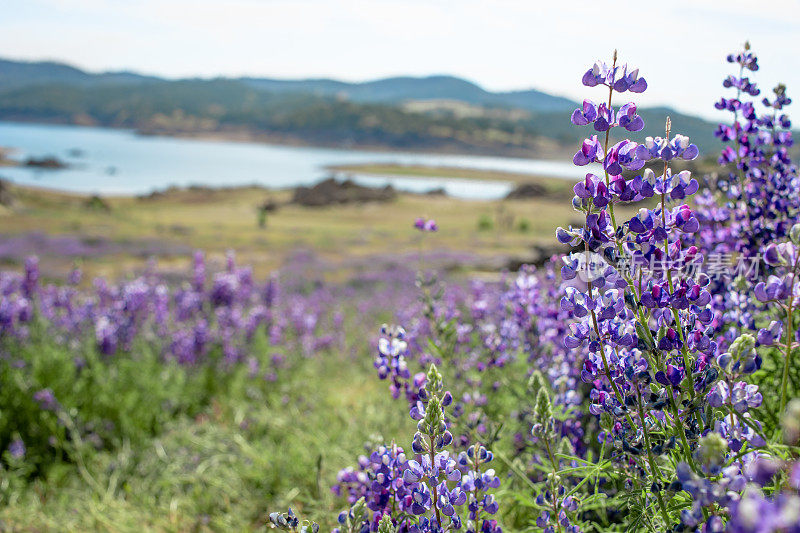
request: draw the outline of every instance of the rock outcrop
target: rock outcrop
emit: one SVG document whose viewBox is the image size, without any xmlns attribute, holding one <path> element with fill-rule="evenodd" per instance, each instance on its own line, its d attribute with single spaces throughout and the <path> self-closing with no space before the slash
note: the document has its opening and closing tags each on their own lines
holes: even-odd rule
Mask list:
<svg viewBox="0 0 800 533">
<path fill-rule="evenodd" d="M 296 187 L 291 203 L 309 207 L 319 207 L 342 204 L 372 202 L 387 202 L 396 199 L 397 193 L 395 189 L 389 185 L 379 188 L 361 186 L 350 180 L 340 182 L 333 178 L 328 178 L 311 187 Z"/>
</svg>

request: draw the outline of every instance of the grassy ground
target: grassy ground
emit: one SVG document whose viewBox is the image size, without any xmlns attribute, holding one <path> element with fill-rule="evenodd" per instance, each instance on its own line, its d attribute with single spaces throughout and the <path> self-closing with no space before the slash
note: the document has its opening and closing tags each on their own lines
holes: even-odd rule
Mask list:
<svg viewBox="0 0 800 533">
<path fill-rule="evenodd" d="M 15 475 L 4 475 L 0 488 L 0 531 L 94 531 L 129 532 L 264 531 L 268 512 L 289 507 L 321 523 L 323 532 L 334 527 L 337 514 L 345 504 L 330 492 L 339 469 L 356 464 L 358 455 L 365 452 L 364 444 L 397 438 L 410 441 L 414 426 L 404 402 L 391 401 L 386 383 L 375 378 L 371 363 L 372 348 L 366 344 L 351 351 L 337 351 L 304 362 L 275 384 L 245 377 L 243 369 L 233 376 L 217 376 L 225 390 L 215 393 L 212 403 L 201 407 L 199 415 L 172 417 L 155 437 L 122 443 L 116 449 L 98 452 L 84 448 L 75 452 L 70 463 L 54 463 L 45 475 L 25 484 Z M 37 341 L 28 346 L 36 352 L 31 358 L 73 357 L 62 348 Z M 137 394 L 124 383 L 120 395 Z M 101 396 L 110 393 L 101 386 L 91 392 Z M 150 369 L 141 369 L 148 376 L 155 376 Z M 145 384 L 153 377 L 142 377 Z"/>
<path fill-rule="evenodd" d="M 436 218 L 441 229 L 436 241 L 443 251 L 468 251 L 483 257 L 525 257 L 530 255 L 530 245 L 538 243 L 552 244 L 555 227 L 573 222 L 578 217 L 569 209 L 568 198 L 549 197 L 521 201 L 468 201 L 444 197 L 402 194 L 395 202 L 311 208 L 286 203 L 290 198 L 289 191 L 270 191 L 260 188 L 175 190 L 146 199 L 124 197 L 104 199 L 109 209 L 90 207 L 88 197 L 37 189 L 12 186 L 13 207 L 0 208 L 0 219 L 5 237 L 43 231 L 46 235 L 77 235 L 84 239 L 101 238 L 133 248 L 130 244 L 146 239 L 161 241 L 165 249 L 158 259 L 161 266 L 185 269 L 185 248 L 200 248 L 220 257 L 227 249 L 234 249 L 242 261 L 254 266 L 257 274 L 264 274 L 279 266 L 289 254 L 299 249 L 311 250 L 334 265 L 378 255 L 389 256 L 400 250 L 413 252 L 418 246 L 419 235 L 411 226 L 414 216 Z M 111 275 L 127 272 L 142 265 L 145 260 L 141 253 L 124 252 L 83 259 L 83 266 L 90 274 Z M 283 205 L 269 216 L 266 229 L 257 225 L 257 206 L 269 198 Z M 76 258 L 56 257 L 54 262 L 68 268 Z M 172 246 L 176 257 L 169 253 Z"/>
</svg>

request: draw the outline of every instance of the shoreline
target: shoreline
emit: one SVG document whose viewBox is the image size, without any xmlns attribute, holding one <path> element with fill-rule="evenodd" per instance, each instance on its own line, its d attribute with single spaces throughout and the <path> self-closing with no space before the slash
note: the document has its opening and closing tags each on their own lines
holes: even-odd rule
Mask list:
<svg viewBox="0 0 800 533">
<path fill-rule="evenodd" d="M 84 191 L 76 191 L 44 185 L 21 183 L 0 176 L 0 183 L 4 184 L 12 190 L 26 194 L 40 194 L 67 199 L 84 200 L 94 197 L 116 201 L 144 201 L 157 198 L 166 198 L 197 194 L 215 194 L 220 195 L 244 193 L 260 193 L 271 194 L 283 197 L 292 194 L 299 186 L 273 188 L 257 183 L 234 185 L 211 186 L 200 184 L 191 184 L 184 186 L 169 185 L 142 193 L 103 193 Z M 522 174 L 516 175 L 525 179 L 516 183 L 504 179 L 501 172 L 493 178 L 439 175 L 433 176 L 419 176 L 420 178 L 447 179 L 470 181 L 505 182 L 511 184 L 513 189 L 522 185 L 541 185 L 545 191 L 540 195 L 536 195 L 541 199 L 572 195 L 572 181 L 561 178 Z M 457 202 L 484 204 L 514 200 L 504 198 L 490 199 L 468 198 L 449 195 L 445 193 L 418 192 L 395 188 L 399 196 L 410 198 L 439 198 Z M 345 169 L 349 166 L 335 167 L 327 167 L 336 173 L 333 177 L 338 181 L 344 181 L 353 178 L 338 168 Z M 412 174 L 373 174 L 359 171 L 360 175 L 368 177 L 416 177 Z M 380 186 L 364 185 L 369 188 L 380 189 Z M 478 173 L 485 172 L 490 175 L 492 171 L 474 171 Z M 331 178 L 327 177 L 319 180 L 316 184 Z M 437 189 L 433 183 L 431 189 Z M 443 169 L 451 167 L 437 167 Z"/>
<path fill-rule="evenodd" d="M 74 121 L 52 121 L 7 119 L 0 119 L 0 123 L 27 125 L 58 126 L 67 126 L 105 129 L 115 131 L 126 131 L 140 137 L 160 137 L 193 140 L 283 146 L 303 148 L 318 148 L 335 150 L 386 153 L 434 154 L 445 155 L 476 155 L 480 156 L 560 161 L 573 156 L 568 147 L 537 149 L 533 147 L 518 147 L 506 148 L 499 146 L 460 146 L 455 144 L 433 148 L 418 147 L 401 147 L 382 144 L 335 142 L 316 142 L 292 135 L 288 135 L 264 132 L 256 132 L 245 129 L 194 131 L 163 130 L 107 125 Z M 549 139 L 543 138 L 544 143 L 549 143 Z"/>
<path fill-rule="evenodd" d="M 572 158 L 573 154 L 566 146 L 555 150 L 538 150 L 532 147 L 520 147 L 508 148 L 473 145 L 460 147 L 456 145 L 448 145 L 435 148 L 416 147 L 401 147 L 384 144 L 358 143 L 315 142 L 294 136 L 244 130 L 187 132 L 181 131 L 150 131 L 149 130 L 129 130 L 142 137 L 162 137 L 193 140 L 283 146 L 303 148 L 315 148 L 335 150 L 369 152 L 390 154 L 397 153 L 449 155 L 497 157 L 517 159 L 533 159 L 551 161 L 561 161 Z M 105 126 L 94 126 L 109 129 L 125 129 Z"/>
<path fill-rule="evenodd" d="M 325 168 L 333 173 L 338 177 L 361 176 L 444 179 L 453 180 L 493 182 L 500 182 L 510 184 L 513 190 L 519 187 L 528 185 L 541 186 L 544 194 L 571 198 L 575 181 L 567 178 L 537 174 L 479 169 L 462 167 L 437 166 L 370 163 L 346 165 L 330 165 Z"/>
<path fill-rule="evenodd" d="M 333 173 L 342 174 L 345 178 L 348 174 L 361 175 L 411 177 L 445 179 L 457 179 L 481 181 L 498 181 L 511 183 L 516 185 L 536 181 L 570 182 L 570 179 L 531 173 L 481 169 L 470 167 L 442 166 L 390 163 L 360 163 L 358 164 L 330 165 L 323 168 Z"/>
</svg>

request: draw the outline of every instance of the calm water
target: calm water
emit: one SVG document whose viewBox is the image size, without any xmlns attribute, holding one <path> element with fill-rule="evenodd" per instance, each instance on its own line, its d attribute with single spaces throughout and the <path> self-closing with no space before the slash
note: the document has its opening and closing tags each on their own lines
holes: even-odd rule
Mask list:
<svg viewBox="0 0 800 533">
<path fill-rule="evenodd" d="M 21 184 L 37 185 L 69 191 L 106 194 L 140 194 L 174 185 L 230 186 L 256 184 L 272 188 L 284 188 L 315 183 L 328 175 L 325 166 L 364 163 L 390 163 L 461 167 L 518 172 L 579 179 L 583 174 L 568 162 L 475 156 L 372 152 L 215 141 L 207 141 L 139 136 L 130 131 L 72 126 L 38 125 L 0 122 L 0 146 L 14 148 L 13 159 L 52 155 L 71 164 L 70 168 L 58 171 L 15 167 L 0 167 L 0 176 Z M 511 183 L 419 177 L 386 177 L 355 175 L 354 180 L 369 186 L 391 184 L 400 190 L 423 192 L 442 187 L 450 195 L 463 198 L 494 199 L 504 197 L 512 188 Z"/>
</svg>

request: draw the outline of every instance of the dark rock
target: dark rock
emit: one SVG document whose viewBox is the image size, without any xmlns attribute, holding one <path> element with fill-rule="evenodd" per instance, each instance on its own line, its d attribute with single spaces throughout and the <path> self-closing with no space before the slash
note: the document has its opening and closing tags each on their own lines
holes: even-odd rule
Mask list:
<svg viewBox="0 0 800 533">
<path fill-rule="evenodd" d="M 279 204 L 273 200 L 270 199 L 266 200 L 258 206 L 258 210 L 264 212 L 274 212 L 279 208 Z"/>
<path fill-rule="evenodd" d="M 141 194 L 136 196 L 137 200 L 145 201 L 146 200 L 154 200 L 162 198 L 166 196 L 166 192 L 158 190 L 154 190 L 149 193 Z"/>
<path fill-rule="evenodd" d="M 536 245 L 532 246 L 530 255 L 523 257 L 517 257 L 509 258 L 504 266 L 508 270 L 514 272 L 520 270 L 523 265 L 532 265 L 540 267 L 546 264 L 554 256 L 564 256 L 576 251 L 581 251 L 580 247 L 574 248 L 564 245 L 556 244 L 550 245 Z"/>
<path fill-rule="evenodd" d="M 183 225 L 177 224 L 173 224 L 168 227 L 169 232 L 176 235 L 187 236 L 193 234 L 194 230 L 190 227 Z"/>
<path fill-rule="evenodd" d="M 25 160 L 24 166 L 49 169 L 63 169 L 68 167 L 68 165 L 62 161 L 53 156 L 44 156 L 46 157 L 38 158 L 32 157 Z"/>
<path fill-rule="evenodd" d="M 438 187 L 440 188 L 435 188 L 428 191 L 425 194 L 429 196 L 445 196 L 447 195 L 446 190 L 442 187 Z"/>
<path fill-rule="evenodd" d="M 547 190 L 543 185 L 536 183 L 523 183 L 520 184 L 507 194 L 506 199 L 521 199 L 538 198 L 547 195 Z"/>
<path fill-rule="evenodd" d="M 350 180 L 340 182 L 333 178 L 328 178 L 311 187 L 296 187 L 291 203 L 309 207 L 317 207 L 341 204 L 371 202 L 387 202 L 396 199 L 398 193 L 390 184 L 382 188 L 377 188 L 361 186 Z"/>
</svg>

